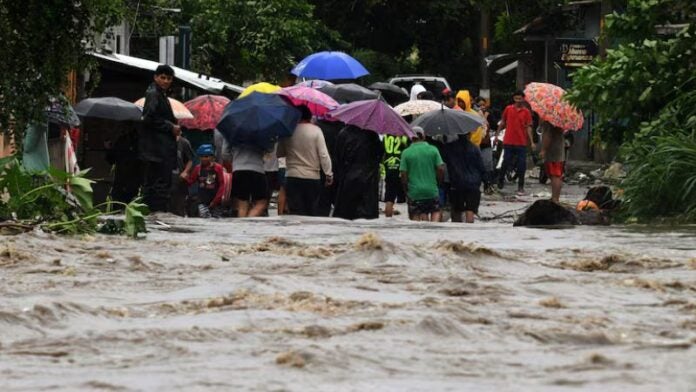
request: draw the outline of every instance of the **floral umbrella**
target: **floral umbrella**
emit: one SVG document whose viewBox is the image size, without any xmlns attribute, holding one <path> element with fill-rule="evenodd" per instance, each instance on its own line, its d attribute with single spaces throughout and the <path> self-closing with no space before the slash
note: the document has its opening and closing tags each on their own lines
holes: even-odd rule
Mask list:
<svg viewBox="0 0 696 392">
<path fill-rule="evenodd" d="M 394 107 L 394 110 L 401 116 L 413 115 L 415 116 L 423 114 L 432 111 L 441 109 L 444 105 L 440 103 L 432 100 L 416 100 L 412 101 L 408 101 L 400 104 Z"/>
<path fill-rule="evenodd" d="M 582 129 L 584 118 L 582 112 L 563 99 L 566 90 L 552 84 L 544 83 L 529 83 L 524 90 L 525 98 L 533 110 L 538 114 L 540 118 L 565 131 Z"/>
<path fill-rule="evenodd" d="M 335 100 L 326 94 L 320 91 L 310 87 L 295 85 L 296 86 L 287 87 L 280 90 L 278 93 L 286 97 L 295 105 L 306 105 L 315 116 L 324 116 L 329 110 L 337 108 L 340 105 Z"/>
<path fill-rule="evenodd" d="M 202 95 L 184 103 L 194 116 L 194 119 L 185 119 L 180 121 L 180 125 L 190 129 L 210 130 L 214 129 L 221 118 L 224 108 L 231 101 L 224 96 L 214 95 Z"/>
<path fill-rule="evenodd" d="M 172 98 L 168 98 L 171 107 L 175 118 L 178 119 L 190 119 L 194 118 L 193 114 L 189 110 L 183 103 L 179 101 Z M 143 108 L 145 103 L 145 98 L 142 98 L 133 103 L 137 106 Z"/>
</svg>

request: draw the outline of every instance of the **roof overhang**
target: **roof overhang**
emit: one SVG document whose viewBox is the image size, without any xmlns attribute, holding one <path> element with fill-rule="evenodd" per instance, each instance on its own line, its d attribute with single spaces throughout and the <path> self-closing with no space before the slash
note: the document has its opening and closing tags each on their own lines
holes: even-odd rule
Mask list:
<svg viewBox="0 0 696 392">
<path fill-rule="evenodd" d="M 243 87 L 225 82 L 217 78 L 187 70 L 179 67 L 172 66 L 176 79 L 189 87 L 211 93 L 216 94 L 222 94 L 225 90 L 240 94 L 244 89 Z M 105 54 L 92 52 L 88 53 L 101 61 L 117 64 L 130 68 L 147 71 L 154 72 L 160 63 L 153 61 L 135 57 L 118 54 Z"/>
</svg>

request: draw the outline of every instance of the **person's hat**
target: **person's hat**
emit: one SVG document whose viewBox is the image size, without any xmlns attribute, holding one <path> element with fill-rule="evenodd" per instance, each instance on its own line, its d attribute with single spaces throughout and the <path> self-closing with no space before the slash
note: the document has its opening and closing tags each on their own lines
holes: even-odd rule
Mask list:
<svg viewBox="0 0 696 392">
<path fill-rule="evenodd" d="M 197 149 L 197 155 L 200 156 L 213 156 L 214 154 L 214 149 L 212 145 L 210 144 L 201 144 Z"/>
<path fill-rule="evenodd" d="M 425 132 L 423 128 L 419 126 L 414 126 L 413 125 L 412 130 L 419 138 L 424 138 L 425 136 Z"/>
<path fill-rule="evenodd" d="M 452 90 L 448 88 L 444 88 L 441 93 L 444 98 L 448 98 L 453 96 L 453 94 Z"/>
</svg>

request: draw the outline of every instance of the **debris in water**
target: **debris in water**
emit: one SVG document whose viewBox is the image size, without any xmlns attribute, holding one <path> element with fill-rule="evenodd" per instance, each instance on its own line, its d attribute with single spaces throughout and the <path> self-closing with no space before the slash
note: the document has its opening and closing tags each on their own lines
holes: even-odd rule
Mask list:
<svg viewBox="0 0 696 392">
<path fill-rule="evenodd" d="M 549 297 L 551 298 L 546 298 L 539 301 L 539 304 L 544 307 L 551 308 L 555 308 L 557 309 L 566 307 L 557 299 L 559 298 L 556 297 Z"/>
<path fill-rule="evenodd" d="M 502 257 L 499 253 L 491 249 L 475 243 L 466 243 L 462 241 L 454 242 L 456 241 L 443 240 L 437 242 L 433 247 L 433 249 L 452 253 L 470 255 L 480 255 L 487 256 Z"/>
<path fill-rule="evenodd" d="M 362 235 L 355 244 L 355 249 L 365 251 L 370 250 L 382 250 L 383 246 L 382 239 L 376 234 L 372 232 L 369 232 Z"/>
<path fill-rule="evenodd" d="M 276 358 L 276 364 L 281 365 L 287 365 L 298 368 L 303 368 L 306 364 L 306 359 L 304 354 L 298 353 L 294 351 L 290 351 L 279 354 Z"/>
<path fill-rule="evenodd" d="M 349 331 L 366 331 L 379 330 L 385 327 L 383 322 L 375 321 L 368 321 L 366 322 L 362 322 L 355 324 L 350 327 L 349 326 Z"/>
</svg>

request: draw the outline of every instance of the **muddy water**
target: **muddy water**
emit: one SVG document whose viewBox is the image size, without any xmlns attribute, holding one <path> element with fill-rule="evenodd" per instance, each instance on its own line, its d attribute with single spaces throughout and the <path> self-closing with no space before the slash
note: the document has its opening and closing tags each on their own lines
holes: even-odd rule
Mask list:
<svg viewBox="0 0 696 392">
<path fill-rule="evenodd" d="M 39 233 L 0 238 L 0 391 L 81 390 L 263 390 L 276 391 L 453 390 L 518 390 L 687 391 L 696 389 L 696 229 L 579 228 L 563 230 L 526 229 L 491 223 L 472 226 L 426 225 L 400 220 L 350 223 L 325 219 L 273 218 L 262 220 L 203 221 L 159 216 L 168 226 L 153 224 L 146 240 L 134 241 L 116 237 L 63 238 Z"/>
</svg>

